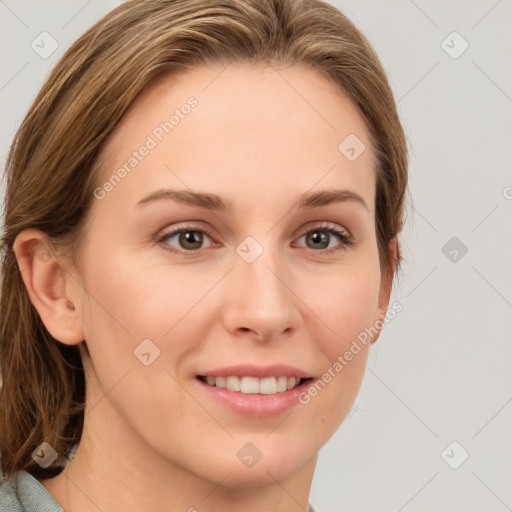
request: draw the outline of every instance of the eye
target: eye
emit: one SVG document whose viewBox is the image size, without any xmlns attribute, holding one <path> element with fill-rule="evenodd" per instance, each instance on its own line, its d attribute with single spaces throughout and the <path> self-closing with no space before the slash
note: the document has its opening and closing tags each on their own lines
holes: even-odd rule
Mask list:
<svg viewBox="0 0 512 512">
<path fill-rule="evenodd" d="M 194 226 L 184 226 L 180 228 L 165 232 L 156 239 L 164 248 L 170 252 L 184 253 L 185 252 L 197 252 L 198 250 L 207 248 L 203 246 L 205 240 L 211 240 L 208 230 Z"/>
<path fill-rule="evenodd" d="M 306 247 L 316 250 L 320 250 L 325 254 L 333 253 L 354 245 L 354 240 L 351 234 L 346 230 L 328 225 L 321 225 L 307 232 L 298 239 L 305 238 Z"/>
<path fill-rule="evenodd" d="M 209 247 L 213 247 L 215 244 L 212 239 L 212 236 L 208 229 L 195 226 L 184 226 L 164 232 L 155 240 L 169 252 L 185 254 L 197 252 L 208 247 L 204 246 L 205 241 L 210 241 Z M 355 242 L 352 236 L 347 230 L 329 225 L 321 225 L 303 234 L 299 239 L 305 238 L 306 247 L 325 254 L 330 254 L 354 245 Z M 297 245 L 305 247 L 301 243 Z"/>
</svg>

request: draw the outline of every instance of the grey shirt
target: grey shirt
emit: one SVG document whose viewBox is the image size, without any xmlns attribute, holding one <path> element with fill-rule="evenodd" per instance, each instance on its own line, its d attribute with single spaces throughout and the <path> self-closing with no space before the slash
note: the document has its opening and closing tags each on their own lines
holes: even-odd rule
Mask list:
<svg viewBox="0 0 512 512">
<path fill-rule="evenodd" d="M 43 486 L 29 472 L 20 471 L 12 475 L 6 480 L 0 480 L 0 512 L 65 512 Z M 309 512 L 316 512 L 313 507 L 309 504 Z"/>
<path fill-rule="evenodd" d="M 0 480 L 0 512 L 65 512 L 43 486 L 28 472 L 21 471 L 13 474 L 6 480 Z"/>
</svg>

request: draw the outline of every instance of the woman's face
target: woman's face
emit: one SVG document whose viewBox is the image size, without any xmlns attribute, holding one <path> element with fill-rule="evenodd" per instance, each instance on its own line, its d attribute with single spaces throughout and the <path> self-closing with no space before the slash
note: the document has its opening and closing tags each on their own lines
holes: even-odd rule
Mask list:
<svg viewBox="0 0 512 512">
<path fill-rule="evenodd" d="M 157 458 L 215 483 L 230 474 L 224 485 L 236 487 L 284 480 L 311 461 L 347 415 L 360 388 L 370 343 L 361 343 L 350 361 L 344 356 L 360 333 L 373 326 L 387 307 L 387 287 L 381 277 L 375 229 L 375 164 L 367 130 L 355 107 L 329 82 L 311 69 L 297 66 L 277 71 L 270 67 L 230 66 L 205 66 L 177 77 L 166 78 L 139 97 L 108 141 L 78 263 L 68 284 L 75 294 L 88 354 L 85 361 L 89 410 L 85 420 L 90 430 L 113 434 L 112 443 L 121 442 L 144 448 L 149 459 Z"/>
</svg>

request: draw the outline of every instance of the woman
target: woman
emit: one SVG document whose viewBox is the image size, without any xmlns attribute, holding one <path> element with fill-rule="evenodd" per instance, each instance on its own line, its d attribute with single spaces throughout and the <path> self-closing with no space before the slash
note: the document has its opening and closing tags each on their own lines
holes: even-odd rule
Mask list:
<svg viewBox="0 0 512 512">
<path fill-rule="evenodd" d="M 376 341 L 384 324 L 393 278 L 401 259 L 397 236 L 401 230 L 407 175 L 406 142 L 385 72 L 370 44 L 340 11 L 317 0 L 132 1 L 120 5 L 89 30 L 69 49 L 48 78 L 17 133 L 7 164 L 0 354 L 3 385 L 0 395 L 0 450 L 4 481 L 0 486 L 0 510 L 91 510 L 306 511 L 318 452 L 344 420 L 358 394 L 370 345 Z"/>
</svg>

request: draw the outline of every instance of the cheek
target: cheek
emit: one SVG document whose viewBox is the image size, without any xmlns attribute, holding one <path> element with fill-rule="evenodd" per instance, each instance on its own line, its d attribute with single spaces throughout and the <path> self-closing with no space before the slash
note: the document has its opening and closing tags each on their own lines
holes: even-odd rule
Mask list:
<svg viewBox="0 0 512 512">
<path fill-rule="evenodd" d="M 102 255 L 101 252 L 91 251 L 85 276 L 85 301 L 88 309 L 84 329 L 85 338 L 94 368 L 103 388 L 107 389 L 128 371 L 132 372 L 131 378 L 142 371 L 141 380 L 147 384 L 147 369 L 141 361 L 139 353 L 150 353 L 151 369 L 166 368 L 174 374 L 188 354 L 194 351 L 207 336 L 208 331 L 215 319 L 212 310 L 215 304 L 215 296 L 211 291 L 224 272 L 215 270 L 193 271 L 193 266 L 186 266 L 163 264 L 142 256 L 136 258 L 120 251 Z M 165 383 L 153 383 L 155 389 L 164 384 L 164 389 L 170 382 L 167 373 L 164 377 Z"/>
<path fill-rule="evenodd" d="M 360 257 L 356 262 L 338 267 L 331 274 L 312 275 L 302 280 L 302 296 L 312 312 L 308 321 L 304 323 L 308 338 L 315 341 L 317 357 L 317 367 L 322 369 L 323 373 L 319 377 L 317 387 L 303 399 L 305 404 L 313 400 L 319 408 L 318 414 L 335 417 L 343 418 L 353 403 L 364 375 L 372 335 L 375 335 L 375 322 L 378 311 L 378 302 L 380 287 L 380 270 L 375 250 L 368 258 Z M 321 400 L 315 399 L 317 395 L 322 396 Z"/>
<path fill-rule="evenodd" d="M 335 275 L 325 276 L 320 280 L 315 278 L 315 286 L 305 286 L 305 294 L 307 289 L 308 304 L 318 317 L 317 325 L 321 325 L 323 336 L 319 339 L 318 333 L 311 333 L 312 340 L 316 338 L 322 343 L 324 352 L 332 362 L 342 352 L 346 350 L 354 339 L 365 337 L 361 334 L 374 325 L 377 313 L 380 284 L 380 273 L 378 265 L 368 265 L 364 268 L 345 267 L 338 270 Z"/>
<path fill-rule="evenodd" d="M 98 251 L 90 258 L 85 276 L 86 299 L 92 311 L 91 315 L 97 325 L 101 324 L 104 329 L 123 332 L 134 340 L 152 336 L 162 337 L 204 296 L 213 285 L 217 277 L 199 272 L 185 271 L 178 265 L 173 267 L 167 264 L 157 263 L 143 256 L 135 257 L 127 252 L 120 251 L 106 255 Z"/>
</svg>

